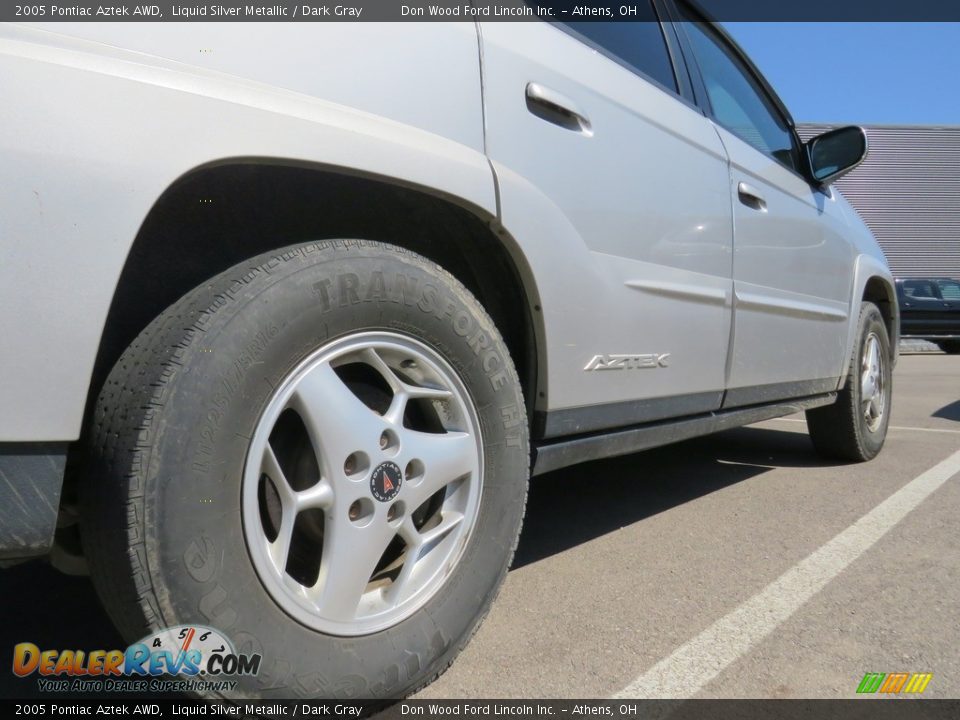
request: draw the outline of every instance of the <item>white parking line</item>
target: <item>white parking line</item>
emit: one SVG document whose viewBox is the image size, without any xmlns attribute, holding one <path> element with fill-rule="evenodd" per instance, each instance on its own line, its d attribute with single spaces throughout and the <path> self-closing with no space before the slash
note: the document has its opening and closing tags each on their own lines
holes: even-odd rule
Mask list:
<svg viewBox="0 0 960 720">
<path fill-rule="evenodd" d="M 731 664 L 749 651 L 800 608 L 829 582 L 872 546 L 924 500 L 960 471 L 960 450 L 942 462 L 912 480 L 857 521 L 783 574 L 765 588 L 653 666 L 617 694 L 613 698 L 660 698 L 683 699 L 692 697 Z"/>
<path fill-rule="evenodd" d="M 960 434 L 960 430 L 941 428 L 928 428 L 901 426 L 888 426 L 888 430 L 925 432 L 953 434 Z M 806 420 L 790 418 L 774 418 L 766 422 L 786 422 L 806 424 Z"/>
</svg>

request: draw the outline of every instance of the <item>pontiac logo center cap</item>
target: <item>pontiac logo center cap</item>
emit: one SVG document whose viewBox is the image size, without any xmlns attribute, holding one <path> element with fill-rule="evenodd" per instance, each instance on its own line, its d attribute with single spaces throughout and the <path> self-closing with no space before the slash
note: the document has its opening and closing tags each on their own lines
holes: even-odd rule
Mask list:
<svg viewBox="0 0 960 720">
<path fill-rule="evenodd" d="M 399 492 L 402 481 L 402 472 L 398 465 L 392 462 L 384 462 L 375 468 L 371 475 L 370 484 L 371 493 L 376 500 L 383 502 L 388 502 L 394 499 Z"/>
</svg>

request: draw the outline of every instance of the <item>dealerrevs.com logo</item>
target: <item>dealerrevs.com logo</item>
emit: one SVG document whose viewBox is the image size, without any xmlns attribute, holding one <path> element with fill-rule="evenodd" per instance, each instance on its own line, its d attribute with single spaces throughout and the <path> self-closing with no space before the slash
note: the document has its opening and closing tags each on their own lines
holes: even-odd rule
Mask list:
<svg viewBox="0 0 960 720">
<path fill-rule="evenodd" d="M 231 677 L 258 674 L 262 658 L 260 654 L 237 653 L 231 641 L 216 629 L 194 625 L 178 625 L 149 635 L 125 649 L 98 650 L 42 649 L 32 642 L 21 642 L 14 647 L 12 671 L 19 677 L 37 676 L 39 690 L 54 692 L 101 692 L 105 691 L 144 692 L 230 691 L 238 684 Z"/>
</svg>

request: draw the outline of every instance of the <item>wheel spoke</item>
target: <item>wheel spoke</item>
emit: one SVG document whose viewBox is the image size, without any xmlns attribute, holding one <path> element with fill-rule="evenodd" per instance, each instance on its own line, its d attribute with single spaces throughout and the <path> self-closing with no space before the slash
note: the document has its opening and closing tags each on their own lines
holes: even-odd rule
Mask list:
<svg viewBox="0 0 960 720">
<path fill-rule="evenodd" d="M 294 492 L 290 486 L 271 446 L 268 441 L 265 447 L 262 460 L 261 468 L 261 472 L 269 477 L 272 481 L 273 485 L 277 492 L 284 510 L 293 510 L 295 504 L 294 499 Z"/>
<path fill-rule="evenodd" d="M 377 439 L 385 426 L 384 420 L 375 412 L 366 406 L 343 382 L 329 363 L 323 363 L 313 369 L 301 379 L 291 398 L 290 404 L 302 418 L 315 449 L 319 451 L 319 459 L 322 476 L 329 478 L 336 477 L 342 469 L 342 464 L 360 443 Z"/>
<path fill-rule="evenodd" d="M 412 580 L 418 569 L 424 552 L 428 552 L 435 542 L 441 540 L 464 521 L 464 514 L 454 511 L 441 511 L 440 523 L 424 532 L 418 531 L 411 517 L 407 517 L 399 530 L 399 534 L 406 544 L 406 554 L 401 572 L 386 593 L 386 597 L 391 604 L 397 604 L 403 601 L 416 590 L 417 583 Z"/>
<path fill-rule="evenodd" d="M 451 482 L 477 470 L 477 449 L 475 439 L 467 433 L 455 432 L 436 434 L 405 430 L 401 440 L 404 451 L 404 457 L 408 460 L 417 459 L 424 465 L 423 479 L 413 487 L 405 484 L 406 492 L 406 499 L 412 511 Z"/>
<path fill-rule="evenodd" d="M 412 385 L 401 380 L 386 363 L 374 348 L 366 348 L 361 355 L 385 380 L 395 393 L 404 393 L 408 399 L 417 399 L 421 398 L 432 399 L 450 399 L 454 394 L 448 389 Z"/>
<path fill-rule="evenodd" d="M 276 571 L 281 577 L 284 573 L 297 512 L 296 495 L 290 486 L 269 442 L 267 442 L 264 449 L 261 466 L 261 472 L 269 477 L 279 497 L 281 517 L 277 536 L 273 542 L 267 542 L 267 550 Z"/>
<path fill-rule="evenodd" d="M 318 580 L 314 586 L 308 589 L 307 595 L 322 616 L 341 622 L 351 621 L 357 617 L 362 597 L 378 562 L 395 534 L 394 530 L 376 520 L 364 527 L 358 527 L 347 520 L 346 509 L 341 509 L 334 522 L 329 523 L 324 538 L 323 551 Z"/>
<path fill-rule="evenodd" d="M 307 509 L 318 508 L 326 509 L 332 506 L 334 498 L 334 494 L 333 489 L 327 481 L 321 480 L 319 483 L 308 489 L 295 494 L 294 499 L 295 505 L 298 511 Z"/>
<path fill-rule="evenodd" d="M 447 389 L 405 385 L 404 388 L 410 399 L 418 399 L 445 400 L 452 397 L 452 392 Z"/>
<path fill-rule="evenodd" d="M 268 552 L 275 568 L 278 574 L 282 577 L 285 571 L 294 527 L 296 518 L 296 514 L 292 509 L 288 510 L 284 507 L 281 517 L 281 522 L 277 537 L 273 542 L 268 544 Z"/>
<path fill-rule="evenodd" d="M 405 390 L 402 389 L 395 392 L 390 405 L 384 415 L 385 419 L 392 424 L 399 426 L 403 425 L 403 419 L 410 396 Z"/>
<path fill-rule="evenodd" d="M 406 545 L 404 562 L 400 572 L 385 594 L 386 599 L 393 605 L 399 604 L 415 590 L 414 585 L 411 580 L 419 560 L 423 544 L 421 536 L 414 524 L 412 519 L 409 515 L 404 521 L 398 532 Z"/>
<path fill-rule="evenodd" d="M 391 404 L 384 416 L 391 423 L 401 425 L 408 402 L 412 399 L 446 400 L 454 396 L 450 390 L 445 389 L 412 385 L 401 380 L 393 371 L 374 348 L 365 348 L 361 354 L 362 358 L 381 375 L 390 387 L 394 394 Z"/>
<path fill-rule="evenodd" d="M 410 400 L 415 399 L 446 400 L 453 396 L 450 391 L 436 388 L 420 387 L 402 384 L 400 389 L 395 393 L 390 406 L 384 416 L 386 420 L 396 425 L 402 425 L 405 411 Z"/>
<path fill-rule="evenodd" d="M 395 393 L 399 391 L 403 384 L 375 349 L 371 347 L 367 347 L 361 353 L 363 360 L 377 371 Z"/>
<path fill-rule="evenodd" d="M 879 372 L 880 366 L 880 362 L 879 343 L 873 338 L 871 338 L 870 347 L 870 366 L 871 372 L 875 374 Z"/>
<path fill-rule="evenodd" d="M 420 533 L 422 540 L 422 545 L 427 546 L 444 537 L 455 528 L 463 521 L 464 517 L 462 513 L 454 511 L 441 511 L 441 520 L 439 524 L 428 530 Z"/>
</svg>

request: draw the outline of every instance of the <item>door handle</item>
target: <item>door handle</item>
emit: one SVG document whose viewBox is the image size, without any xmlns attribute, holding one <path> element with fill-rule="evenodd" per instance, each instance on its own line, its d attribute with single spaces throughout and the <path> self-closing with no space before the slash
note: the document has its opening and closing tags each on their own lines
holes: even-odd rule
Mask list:
<svg viewBox="0 0 960 720">
<path fill-rule="evenodd" d="M 757 189 L 745 182 L 740 181 L 738 185 L 738 196 L 741 202 L 745 205 L 761 212 L 765 212 L 767 207 L 766 201 Z"/>
<path fill-rule="evenodd" d="M 537 117 L 569 130 L 582 133 L 588 135 L 592 135 L 591 125 L 589 120 L 573 101 L 561 94 L 536 82 L 529 82 L 526 87 L 525 95 L 528 110 Z"/>
</svg>

